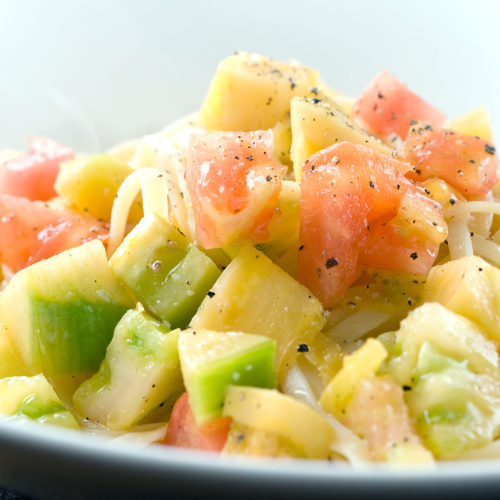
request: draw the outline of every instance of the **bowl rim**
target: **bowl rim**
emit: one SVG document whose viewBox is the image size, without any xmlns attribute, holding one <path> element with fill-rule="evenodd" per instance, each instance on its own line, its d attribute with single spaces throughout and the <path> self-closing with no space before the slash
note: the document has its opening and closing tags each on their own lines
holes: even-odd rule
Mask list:
<svg viewBox="0 0 500 500">
<path fill-rule="evenodd" d="M 369 464 L 357 467 L 341 462 L 299 459 L 274 459 L 255 457 L 244 457 L 233 455 L 216 455 L 212 453 L 157 445 L 143 447 L 125 442 L 111 444 L 99 437 L 77 431 L 28 423 L 17 423 L 6 421 L 0 421 L 0 450 L 6 445 L 19 447 L 20 452 L 31 450 L 45 453 L 49 456 L 68 457 L 85 460 L 98 458 L 99 462 L 125 466 L 133 466 L 151 470 L 192 470 L 194 476 L 201 471 L 210 474 L 230 473 L 232 476 L 251 477 L 276 480 L 289 479 L 292 475 L 296 480 L 334 483 L 356 481 L 366 482 L 375 485 L 390 482 L 396 484 L 416 484 L 423 481 L 442 485 L 455 484 L 457 480 L 471 482 L 489 480 L 493 480 L 500 485 L 500 459 L 488 459 L 441 462 L 432 467 L 400 466 L 396 467 L 383 464 Z"/>
</svg>

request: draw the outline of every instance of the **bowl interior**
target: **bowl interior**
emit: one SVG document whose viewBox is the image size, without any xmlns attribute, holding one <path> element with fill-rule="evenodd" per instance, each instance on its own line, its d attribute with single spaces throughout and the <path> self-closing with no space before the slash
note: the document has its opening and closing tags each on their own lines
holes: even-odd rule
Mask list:
<svg viewBox="0 0 500 500">
<path fill-rule="evenodd" d="M 0 124 L 0 147 L 24 148 L 26 138 L 33 134 L 46 134 L 69 144 L 78 150 L 98 151 L 120 141 L 157 130 L 173 120 L 199 107 L 218 62 L 235 50 L 245 50 L 285 59 L 293 58 L 319 70 L 327 83 L 345 93 L 357 95 L 380 69 L 386 68 L 451 117 L 482 105 L 490 110 L 496 130 L 500 128 L 500 101 L 497 90 L 500 79 L 500 65 L 495 63 L 495 52 L 500 45 L 500 2 L 487 0 L 476 3 L 459 0 L 423 1 L 410 4 L 393 0 L 353 0 L 349 2 L 316 0 L 255 0 L 250 4 L 232 0 L 167 2 L 122 0 L 75 2 L 54 0 L 48 4 L 30 0 L 3 0 L 0 4 L 0 64 L 0 106 L 3 118 Z"/>
</svg>

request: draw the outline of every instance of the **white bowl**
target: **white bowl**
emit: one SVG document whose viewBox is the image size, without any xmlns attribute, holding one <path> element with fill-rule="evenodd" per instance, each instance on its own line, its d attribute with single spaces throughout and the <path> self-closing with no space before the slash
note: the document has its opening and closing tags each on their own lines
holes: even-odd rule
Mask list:
<svg viewBox="0 0 500 500">
<path fill-rule="evenodd" d="M 500 1 L 453 1 L 421 0 L 417 2 L 389 1 L 265 0 L 159 1 L 149 0 L 68 1 L 0 0 L 0 147 L 24 148 L 27 136 L 42 133 L 81 150 L 98 151 L 120 141 L 160 129 L 174 119 L 198 109 L 219 61 L 237 49 L 257 52 L 279 59 L 293 58 L 320 70 L 326 83 L 348 94 L 357 95 L 381 68 L 388 69 L 451 118 L 482 104 L 489 109 L 496 132 L 500 129 L 500 66 L 497 59 L 500 46 Z M 110 449 L 85 437 L 47 428 L 19 428 L 0 423 L 0 482 L 37 496 L 55 492 L 61 497 L 139 497 L 150 498 L 174 491 L 185 496 L 224 497 L 262 495 L 301 497 L 379 495 L 396 498 L 434 494 L 451 497 L 470 492 L 490 496 L 500 490 L 499 462 L 445 465 L 434 471 L 353 470 L 329 464 L 295 462 L 237 464 L 203 455 L 164 448 L 138 451 L 130 448 Z"/>
</svg>

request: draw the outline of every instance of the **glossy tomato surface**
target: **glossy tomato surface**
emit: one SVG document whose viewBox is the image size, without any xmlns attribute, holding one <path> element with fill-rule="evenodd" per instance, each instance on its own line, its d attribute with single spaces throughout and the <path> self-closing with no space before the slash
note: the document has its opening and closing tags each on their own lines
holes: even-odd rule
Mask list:
<svg viewBox="0 0 500 500">
<path fill-rule="evenodd" d="M 198 238 L 204 248 L 216 248 L 248 239 L 256 243 L 264 241 L 268 235 L 267 226 L 276 208 L 281 187 L 281 177 L 286 168 L 274 162 L 272 158 L 273 142 L 272 130 L 248 132 L 218 132 L 193 135 L 190 141 L 186 180 L 192 201 Z"/>
</svg>

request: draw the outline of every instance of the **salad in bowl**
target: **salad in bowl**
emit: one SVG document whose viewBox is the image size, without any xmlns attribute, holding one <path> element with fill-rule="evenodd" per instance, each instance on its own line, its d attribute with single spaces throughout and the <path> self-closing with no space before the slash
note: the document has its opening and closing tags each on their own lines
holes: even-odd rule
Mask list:
<svg viewBox="0 0 500 500">
<path fill-rule="evenodd" d="M 381 463 L 431 466 L 437 461 L 500 456 L 500 370 L 498 350 L 500 335 L 500 188 L 497 156 L 486 111 L 481 108 L 451 120 L 387 71 L 380 72 L 358 97 L 348 97 L 330 88 L 313 68 L 239 51 L 220 62 L 200 111 L 171 124 L 157 133 L 124 143 L 98 155 L 79 154 L 49 138 L 31 137 L 28 152 L 5 150 L 0 153 L 0 261 L 3 267 L 0 300 L 0 415 L 5 419 L 66 427 L 108 439 L 196 449 L 220 454 L 329 460 L 359 465 Z"/>
</svg>

